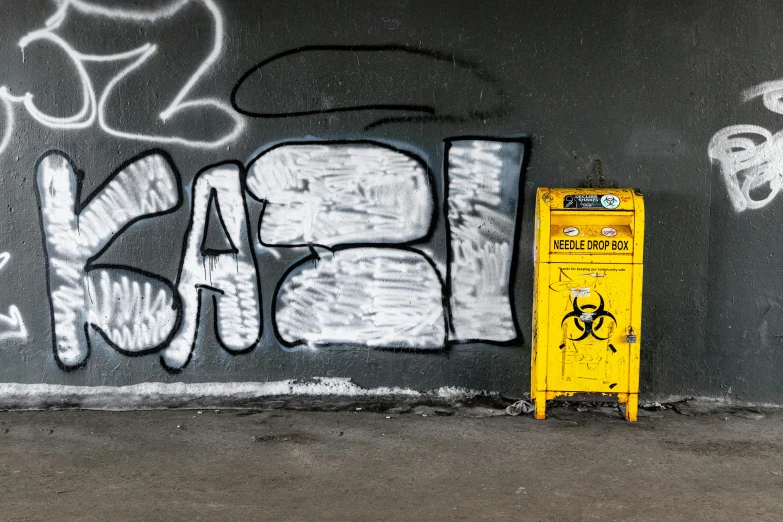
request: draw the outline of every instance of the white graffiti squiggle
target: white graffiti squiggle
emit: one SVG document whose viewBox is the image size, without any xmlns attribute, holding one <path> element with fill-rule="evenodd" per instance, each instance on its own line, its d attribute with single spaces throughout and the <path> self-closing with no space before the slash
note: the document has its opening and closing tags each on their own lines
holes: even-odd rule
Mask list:
<svg viewBox="0 0 783 522">
<path fill-rule="evenodd" d="M 734 209 L 739 212 L 749 209 L 757 209 L 766 206 L 783 189 L 783 130 L 774 134 L 762 127 L 754 125 L 734 125 L 722 129 L 713 136 L 708 147 L 708 156 L 719 164 Z M 774 113 L 783 114 L 783 79 L 764 83 L 744 91 L 742 97 L 745 102 L 761 97 L 766 108 Z"/>
<path fill-rule="evenodd" d="M 0 314 L 0 323 L 6 326 L 6 331 L 0 332 L 0 340 L 15 338 L 22 339 L 27 339 L 28 333 L 20 311 L 17 306 L 11 304 L 8 315 Z M 0 270 L 2 270 L 9 261 L 11 256 L 9 252 L 2 252 L 0 255 Z"/>
<path fill-rule="evenodd" d="M 141 141 L 154 141 L 161 144 L 175 144 L 197 148 L 217 148 L 233 141 L 242 133 L 245 127 L 245 120 L 227 103 L 215 98 L 190 98 L 189 96 L 198 82 L 205 76 L 224 52 L 224 23 L 222 15 L 214 0 L 176 0 L 164 7 L 152 10 L 129 10 L 102 6 L 81 0 L 60 0 L 56 13 L 46 21 L 44 28 L 34 30 L 20 39 L 18 44 L 22 51 L 33 42 L 46 41 L 58 47 L 68 56 L 79 78 L 81 86 L 82 108 L 73 115 L 62 117 L 54 116 L 41 111 L 35 103 L 33 93 L 27 92 L 21 95 L 13 95 L 6 85 L 0 86 L 0 99 L 3 103 L 6 123 L 0 142 L 0 154 L 8 147 L 13 133 L 15 119 L 13 111 L 15 103 L 23 106 L 30 116 L 40 123 L 50 128 L 66 130 L 87 128 L 98 122 L 98 126 L 109 135 L 125 139 Z M 85 54 L 77 50 L 67 41 L 56 33 L 65 20 L 70 10 L 89 16 L 134 23 L 148 23 L 173 17 L 188 5 L 196 3 L 202 4 L 209 13 L 214 25 L 214 39 L 210 52 L 177 93 L 169 105 L 158 116 L 163 123 L 185 110 L 213 108 L 226 115 L 232 122 L 232 128 L 229 133 L 211 140 L 200 140 L 174 135 L 158 135 L 130 132 L 113 127 L 106 119 L 106 104 L 118 84 L 143 65 L 158 52 L 158 44 L 148 43 L 122 53 L 110 54 Z M 123 62 L 131 62 L 109 80 L 99 95 L 86 66 L 92 63 Z"/>
</svg>

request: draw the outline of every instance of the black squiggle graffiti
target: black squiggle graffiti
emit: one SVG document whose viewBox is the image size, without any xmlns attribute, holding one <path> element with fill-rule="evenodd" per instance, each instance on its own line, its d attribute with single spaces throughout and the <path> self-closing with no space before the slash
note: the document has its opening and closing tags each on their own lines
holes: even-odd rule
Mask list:
<svg viewBox="0 0 783 522">
<path fill-rule="evenodd" d="M 234 109 L 243 115 L 260 118 L 280 118 L 361 111 L 391 111 L 397 113 L 415 113 L 401 117 L 384 117 L 373 121 L 366 126 L 365 130 L 388 124 L 424 121 L 458 122 L 485 118 L 487 114 L 503 113 L 502 108 L 489 107 L 485 101 L 499 79 L 475 62 L 447 53 L 402 45 L 312 45 L 287 50 L 259 62 L 241 76 L 232 90 L 231 103 Z M 314 83 L 308 78 L 319 73 L 331 74 L 335 80 L 326 84 L 340 87 L 317 99 L 313 98 L 297 107 L 274 107 L 275 100 L 303 99 L 301 95 L 286 95 L 284 90 Z M 475 95 L 476 105 L 466 114 L 453 114 L 437 107 L 435 101 L 442 97 L 433 95 L 436 90 L 448 89 L 448 85 L 459 85 L 463 99 Z M 405 85 L 404 78 L 417 76 L 409 71 L 418 68 L 426 72 L 427 84 Z M 414 103 L 410 99 L 422 100 L 419 94 L 432 91 L 433 103 Z M 254 96 L 258 91 L 276 90 L 278 97 Z M 502 91 L 495 87 L 497 98 L 502 99 Z M 280 85 L 269 85 L 274 81 L 281 81 Z M 274 67 L 281 70 L 269 71 Z M 405 69 L 406 74 L 398 74 Z"/>
</svg>

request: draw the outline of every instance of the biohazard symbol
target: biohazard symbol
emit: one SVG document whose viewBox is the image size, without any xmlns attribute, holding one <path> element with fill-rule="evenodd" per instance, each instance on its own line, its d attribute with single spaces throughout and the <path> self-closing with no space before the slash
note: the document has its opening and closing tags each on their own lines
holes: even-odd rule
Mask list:
<svg viewBox="0 0 783 522">
<path fill-rule="evenodd" d="M 609 336 L 605 337 L 601 337 L 596 333 L 602 328 L 605 318 L 609 318 L 616 323 L 615 317 L 608 311 L 604 309 L 605 304 L 602 296 L 596 292 L 600 300 L 598 307 L 588 304 L 581 307 L 578 304 L 578 296 L 573 299 L 573 311 L 567 313 L 561 322 L 561 327 L 566 320 L 573 317 L 575 326 L 583 333 L 577 338 L 568 338 L 573 341 L 581 341 L 591 335 L 598 340 L 608 340 Z"/>
</svg>

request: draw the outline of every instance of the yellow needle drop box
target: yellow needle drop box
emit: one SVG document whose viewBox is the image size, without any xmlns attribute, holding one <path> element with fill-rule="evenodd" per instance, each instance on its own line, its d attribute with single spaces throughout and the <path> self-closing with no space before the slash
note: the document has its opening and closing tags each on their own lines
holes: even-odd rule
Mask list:
<svg viewBox="0 0 783 522">
<path fill-rule="evenodd" d="M 531 396 L 535 403 L 536 419 L 546 418 L 546 400 L 569 396 L 610 397 L 625 405 L 626 420 L 637 421 L 642 299 L 644 217 L 643 197 L 640 191 L 632 189 L 560 189 L 538 188 L 536 200 L 534 259 L 535 272 L 533 322 Z"/>
</svg>

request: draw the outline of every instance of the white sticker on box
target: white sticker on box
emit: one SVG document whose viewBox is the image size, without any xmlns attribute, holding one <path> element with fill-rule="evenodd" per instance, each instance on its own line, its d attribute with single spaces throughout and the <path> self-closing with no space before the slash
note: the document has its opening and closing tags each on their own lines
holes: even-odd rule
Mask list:
<svg viewBox="0 0 783 522">
<path fill-rule="evenodd" d="M 590 288 L 572 288 L 571 287 L 570 292 L 572 298 L 583 297 L 590 297 Z"/>
<path fill-rule="evenodd" d="M 603 227 L 601 231 L 602 235 L 606 237 L 614 237 L 618 234 L 617 230 L 613 227 Z"/>
</svg>

